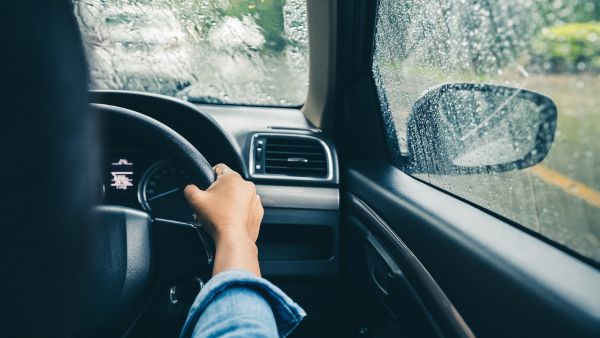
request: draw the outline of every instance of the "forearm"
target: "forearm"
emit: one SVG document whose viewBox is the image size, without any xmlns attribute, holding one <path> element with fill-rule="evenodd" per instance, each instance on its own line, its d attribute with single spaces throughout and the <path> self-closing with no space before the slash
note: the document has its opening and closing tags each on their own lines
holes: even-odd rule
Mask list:
<svg viewBox="0 0 600 338">
<path fill-rule="evenodd" d="M 243 270 L 251 273 L 258 277 L 261 276 L 258 258 L 258 250 L 256 245 L 246 236 L 225 235 L 218 238 L 216 238 L 216 249 L 215 260 L 213 270 L 213 276 L 228 270 Z"/>
</svg>

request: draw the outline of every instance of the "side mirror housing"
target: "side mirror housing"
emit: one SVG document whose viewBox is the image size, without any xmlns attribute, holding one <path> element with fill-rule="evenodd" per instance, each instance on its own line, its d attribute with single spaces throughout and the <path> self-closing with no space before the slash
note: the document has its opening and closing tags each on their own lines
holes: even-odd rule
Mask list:
<svg viewBox="0 0 600 338">
<path fill-rule="evenodd" d="M 406 166 L 409 172 L 452 175 L 492 172 L 501 172 L 526 168 L 541 162 L 547 155 L 553 143 L 557 120 L 557 107 L 551 99 L 541 94 L 518 88 L 484 84 L 464 83 L 442 85 L 427 92 L 414 105 L 408 119 L 407 134 L 408 153 Z"/>
</svg>

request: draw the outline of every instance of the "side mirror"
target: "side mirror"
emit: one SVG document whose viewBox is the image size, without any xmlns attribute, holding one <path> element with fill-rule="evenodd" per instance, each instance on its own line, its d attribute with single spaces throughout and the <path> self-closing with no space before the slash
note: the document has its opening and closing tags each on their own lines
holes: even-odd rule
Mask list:
<svg viewBox="0 0 600 338">
<path fill-rule="evenodd" d="M 532 166 L 542 161 L 547 155 L 553 143 L 557 120 L 557 108 L 553 101 L 546 96 L 523 89 L 484 84 L 457 83 L 443 85 L 429 91 L 416 102 L 409 116 L 407 130 L 407 142 L 409 153 L 407 159 L 407 169 L 413 173 L 448 174 L 455 175 L 516 170 Z"/>
</svg>

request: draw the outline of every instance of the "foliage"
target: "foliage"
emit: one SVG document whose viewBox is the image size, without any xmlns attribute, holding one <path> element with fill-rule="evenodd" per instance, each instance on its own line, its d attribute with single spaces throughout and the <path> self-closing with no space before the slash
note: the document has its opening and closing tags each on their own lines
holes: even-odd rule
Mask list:
<svg viewBox="0 0 600 338">
<path fill-rule="evenodd" d="M 533 42 L 532 46 L 533 62 L 542 66 L 548 71 L 559 72 L 569 71 L 570 72 L 577 72 L 589 70 L 594 71 L 600 71 L 600 22 L 590 22 L 586 23 L 571 23 L 547 28 L 543 29 Z"/>
<path fill-rule="evenodd" d="M 541 16 L 545 25 L 548 26 L 556 25 L 560 23 L 600 21 L 600 0 L 536 0 Z"/>
<path fill-rule="evenodd" d="M 223 15 L 232 16 L 240 19 L 248 15 L 253 17 L 256 23 L 261 29 L 264 35 L 266 43 L 265 47 L 273 51 L 280 52 L 284 49 L 287 43 L 285 37 L 283 11 L 283 0 L 232 0 L 229 8 L 221 11 Z"/>
</svg>

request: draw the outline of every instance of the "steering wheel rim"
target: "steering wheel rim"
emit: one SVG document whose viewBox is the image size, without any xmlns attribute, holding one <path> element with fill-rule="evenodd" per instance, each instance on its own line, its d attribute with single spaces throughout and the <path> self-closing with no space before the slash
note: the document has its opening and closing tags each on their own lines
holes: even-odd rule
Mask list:
<svg viewBox="0 0 600 338">
<path fill-rule="evenodd" d="M 144 137 L 144 142 L 153 148 L 167 153 L 180 165 L 189 171 L 196 184 L 202 189 L 206 189 L 214 182 L 216 177 L 212 166 L 198 150 L 188 141 L 182 136 L 172 129 L 164 124 L 150 117 L 126 108 L 103 104 L 91 104 L 92 108 L 98 112 L 108 130 L 133 130 L 136 135 Z"/>
<path fill-rule="evenodd" d="M 205 232 L 192 224 L 156 218 L 142 211 L 120 206 L 100 206 L 95 209 L 97 229 L 90 249 L 94 254 L 85 273 L 87 293 L 81 303 L 81 331 L 87 335 L 113 335 L 128 329 L 150 295 L 163 288 L 167 288 L 183 278 L 206 275 L 210 272 L 215 247 Z M 191 175 L 193 183 L 206 190 L 215 180 L 215 174 L 211 165 L 197 149 L 177 132 L 155 119 L 129 109 L 103 104 L 91 104 L 92 108 L 102 123 L 103 128 L 112 132 L 126 132 L 128 137 L 140 139 L 149 146 L 167 154 Z"/>
</svg>

